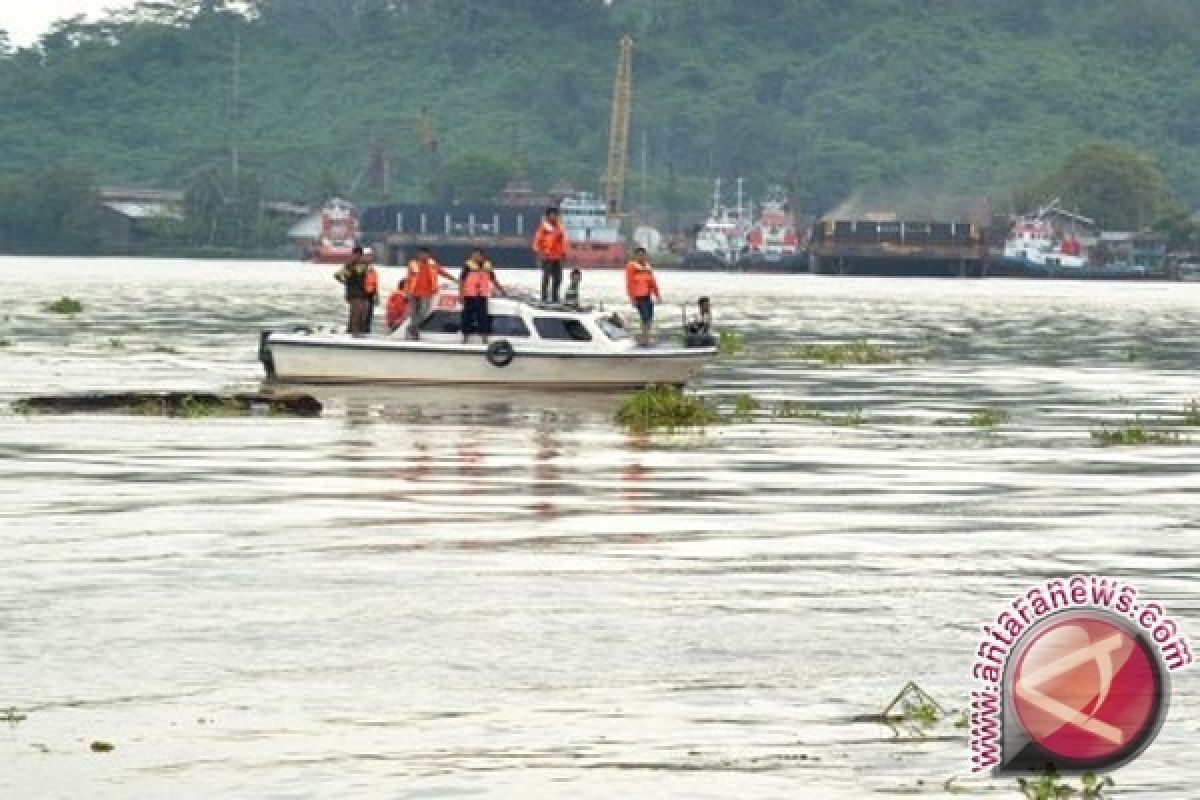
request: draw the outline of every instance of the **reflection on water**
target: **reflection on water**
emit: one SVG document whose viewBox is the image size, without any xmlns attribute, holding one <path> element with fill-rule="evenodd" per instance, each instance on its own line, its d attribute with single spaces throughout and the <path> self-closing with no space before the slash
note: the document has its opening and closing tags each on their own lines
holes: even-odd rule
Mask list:
<svg viewBox="0 0 1200 800">
<path fill-rule="evenodd" d="M 614 396 L 447 390 L 316 389 L 329 408 L 321 420 L 0 417 L 0 521 L 6 557 L 0 564 L 0 707 L 19 706 L 29 719 L 0 727 L 0 797 L 613 797 L 855 797 L 940 784 L 965 770 L 965 744 L 955 731 L 915 740 L 857 718 L 877 710 L 911 677 L 949 706 L 961 706 L 977 625 L 1019 587 L 1047 575 L 1092 571 L 1120 575 L 1159 597 L 1198 635 L 1196 446 L 1096 449 L 1087 431 L 1101 424 L 1174 415 L 1198 390 L 1190 328 L 1200 290 L 1192 286 L 666 275 L 668 298 L 713 295 L 720 321 L 746 335 L 747 356 L 709 369 L 697 390 L 724 404 L 737 392 L 839 412 L 861 408 L 866 424 L 849 428 L 769 416 L 676 437 L 630 436 L 611 426 Z M 92 388 L 254 386 L 261 378 L 254 351 L 259 327 L 340 319 L 340 296 L 324 270 L 302 265 L 1 261 L 0 401 L 35 392 Z M 1181 675 L 1161 738 L 1117 779 L 1124 796 L 1185 796 L 1198 713 L 1196 679 Z M 865 337 L 919 357 L 910 364 L 831 369 L 779 357 L 789 344 Z M 944 423 L 987 405 L 1008 411 L 1012 421 L 991 431 Z M 40 309 L 68 286 L 87 306 L 77 319 L 50 317 Z M 589 274 L 594 301 L 618 299 L 619 275 Z M 88 753 L 91 739 L 114 741 L 113 754 Z"/>
</svg>

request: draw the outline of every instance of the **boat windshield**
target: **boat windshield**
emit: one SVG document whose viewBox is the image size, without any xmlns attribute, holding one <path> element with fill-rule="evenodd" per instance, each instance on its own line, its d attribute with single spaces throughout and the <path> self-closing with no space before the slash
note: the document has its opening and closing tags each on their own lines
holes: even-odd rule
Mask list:
<svg viewBox="0 0 1200 800">
<path fill-rule="evenodd" d="M 596 320 L 597 324 L 600 328 L 610 339 L 618 341 L 630 338 L 630 334 L 626 329 L 615 323 L 609 317 L 601 317 Z"/>
</svg>

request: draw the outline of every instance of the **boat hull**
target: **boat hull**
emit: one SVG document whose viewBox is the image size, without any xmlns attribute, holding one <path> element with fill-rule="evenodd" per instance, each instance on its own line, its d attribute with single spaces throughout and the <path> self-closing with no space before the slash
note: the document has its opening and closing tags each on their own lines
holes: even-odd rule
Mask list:
<svg viewBox="0 0 1200 800">
<path fill-rule="evenodd" d="M 281 382 L 314 384 L 355 383 L 434 385 L 557 387 L 586 389 L 638 388 L 654 384 L 685 385 L 716 355 L 716 348 L 647 348 L 621 353 L 571 353 L 525 347 L 514 341 L 512 362 L 498 367 L 489 361 L 484 345 L 453 345 L 399 340 L 392 338 L 374 339 L 335 335 L 265 333 L 261 342 L 260 355 L 270 379 Z"/>
</svg>

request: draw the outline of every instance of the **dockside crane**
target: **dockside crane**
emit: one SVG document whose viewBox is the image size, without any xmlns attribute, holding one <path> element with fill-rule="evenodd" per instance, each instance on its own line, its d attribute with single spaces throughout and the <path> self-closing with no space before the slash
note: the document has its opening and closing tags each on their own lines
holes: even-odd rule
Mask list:
<svg viewBox="0 0 1200 800">
<path fill-rule="evenodd" d="M 604 194 L 608 213 L 615 216 L 621 214 L 627 161 L 632 93 L 632 62 L 633 40 L 629 35 L 624 35 L 619 42 L 617 65 L 612 98 L 607 166 L 604 181 Z"/>
</svg>

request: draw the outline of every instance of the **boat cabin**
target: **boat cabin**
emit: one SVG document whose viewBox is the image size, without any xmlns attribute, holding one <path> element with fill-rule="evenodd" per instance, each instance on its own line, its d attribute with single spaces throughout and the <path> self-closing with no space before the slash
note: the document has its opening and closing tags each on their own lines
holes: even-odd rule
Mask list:
<svg viewBox="0 0 1200 800">
<path fill-rule="evenodd" d="M 604 313 L 591 309 L 573 309 L 558 305 L 541 304 L 525 298 L 507 297 L 494 297 L 489 300 L 491 328 L 490 340 L 506 339 L 514 344 L 542 349 L 597 350 L 618 351 L 634 348 L 636 343 L 623 318 L 613 313 Z M 461 298 L 453 288 L 443 288 L 435 298 L 431 311 L 419 324 L 420 340 L 436 343 L 460 343 L 462 335 L 461 317 L 462 307 Z M 413 322 L 410 317 L 390 336 L 404 338 Z"/>
</svg>

